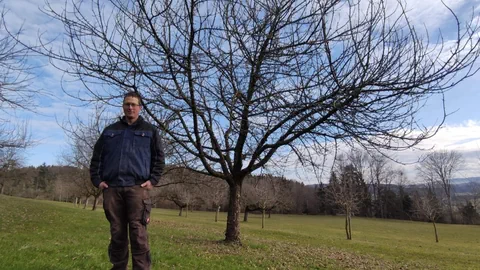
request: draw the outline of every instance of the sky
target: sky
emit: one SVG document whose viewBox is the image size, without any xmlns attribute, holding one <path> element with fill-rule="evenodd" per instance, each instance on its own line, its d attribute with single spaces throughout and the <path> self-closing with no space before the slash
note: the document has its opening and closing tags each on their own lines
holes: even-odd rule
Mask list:
<svg viewBox="0 0 480 270">
<path fill-rule="evenodd" d="M 82 86 L 77 84 L 61 83 L 63 74 L 49 64 L 46 58 L 38 57 L 30 61 L 41 66 L 36 71 L 36 76 L 33 86 L 49 94 L 37 98 L 38 108 L 36 114 L 27 112 L 17 112 L 12 117 L 16 121 L 27 121 L 32 132 L 32 139 L 37 143 L 25 152 L 25 166 L 38 166 L 44 163 L 48 165 L 61 164 L 61 154 L 68 150 L 65 134 L 59 124 L 67 120 L 76 113 L 86 117 L 88 109 L 76 106 L 77 102 L 62 91 L 62 87 L 76 91 L 83 91 Z M 446 110 L 450 114 L 436 136 L 423 142 L 420 147 L 427 149 L 431 148 L 439 150 L 455 150 L 460 152 L 464 158 L 463 165 L 455 176 L 460 177 L 469 177 L 480 176 L 480 89 L 480 72 L 444 94 Z M 45 37 L 60 37 L 63 30 L 62 25 L 48 18 L 40 9 L 45 5 L 44 1 L 32 0 L 4 0 L 3 4 L 8 11 L 6 18 L 7 26 L 12 29 L 23 27 L 22 38 L 26 43 L 35 44 L 40 33 Z M 452 29 L 451 20 L 451 15 L 447 9 L 443 7 L 440 0 L 406 0 L 406 6 L 413 24 L 430 29 L 443 29 L 444 33 L 448 35 Z M 442 101 L 440 97 L 431 98 L 419 115 L 419 120 L 427 126 L 439 123 L 442 115 Z M 474 12 L 474 21 L 480 11 L 480 0 L 443 0 L 461 18 L 468 18 Z M 406 163 L 412 163 L 426 152 L 417 150 L 409 150 L 401 153 L 396 153 L 397 158 Z M 312 179 L 299 173 L 289 171 L 287 177 L 311 183 Z M 403 167 L 409 178 L 415 178 L 415 165 L 411 164 Z M 52 6 L 61 8 L 64 0 L 49 0 Z M 116 108 L 112 110 L 120 113 L 120 108 Z"/>
</svg>

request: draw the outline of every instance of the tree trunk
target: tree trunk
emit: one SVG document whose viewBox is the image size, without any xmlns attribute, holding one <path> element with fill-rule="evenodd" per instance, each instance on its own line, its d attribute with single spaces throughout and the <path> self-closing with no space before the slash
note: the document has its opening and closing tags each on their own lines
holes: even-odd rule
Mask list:
<svg viewBox="0 0 480 270">
<path fill-rule="evenodd" d="M 348 221 L 347 214 L 345 214 L 345 229 L 347 241 L 349 239 L 348 230 Z"/>
<path fill-rule="evenodd" d="M 216 223 L 218 221 L 218 217 L 220 209 L 220 207 L 219 205 L 216 209 L 215 220 Z"/>
<path fill-rule="evenodd" d="M 385 201 L 385 196 L 383 196 L 383 191 L 384 190 L 380 189 L 380 183 L 378 183 L 378 205 L 380 212 L 380 216 L 383 220 L 385 217 L 385 206 L 384 199 Z"/>
<path fill-rule="evenodd" d="M 89 198 L 87 197 L 85 200 L 85 201 L 83 209 L 87 209 L 85 208 L 87 207 Z"/>
<path fill-rule="evenodd" d="M 189 206 L 187 202 L 185 212 L 185 216 L 187 219 L 188 215 Z"/>
<path fill-rule="evenodd" d="M 432 220 L 432 221 L 434 228 L 436 243 L 438 243 L 439 242 L 437 230 L 435 222 Z"/>
<path fill-rule="evenodd" d="M 448 204 L 450 217 L 450 221 L 453 225 L 454 224 L 456 223 L 453 210 L 451 198 L 449 193 L 448 201 Z"/>
<path fill-rule="evenodd" d="M 179 215 L 180 216 L 182 216 L 183 207 L 178 207 L 180 208 Z"/>
<path fill-rule="evenodd" d="M 248 205 L 246 208 L 245 206 L 244 217 L 243 221 L 246 222 L 248 221 L 248 216 L 249 212 Z"/>
<path fill-rule="evenodd" d="M 262 211 L 262 230 L 264 228 L 265 222 L 265 208 L 263 208 Z"/>
<path fill-rule="evenodd" d="M 351 240 L 351 234 L 350 217 L 350 211 L 347 209 L 346 208 L 345 215 L 345 228 L 347 240 Z"/>
<path fill-rule="evenodd" d="M 349 212 L 348 219 L 348 228 L 349 236 L 349 240 L 352 240 L 352 236 L 351 225 L 351 216 Z"/>
<path fill-rule="evenodd" d="M 241 204 L 241 192 L 242 184 L 241 186 L 242 181 L 240 180 L 229 185 L 229 204 L 227 220 L 227 224 L 225 236 L 225 242 L 230 243 L 241 244 L 240 237 L 240 229 L 239 220 Z"/>
<path fill-rule="evenodd" d="M 93 206 L 92 207 L 92 211 L 95 211 L 97 206 L 99 196 L 94 196 Z"/>
</svg>

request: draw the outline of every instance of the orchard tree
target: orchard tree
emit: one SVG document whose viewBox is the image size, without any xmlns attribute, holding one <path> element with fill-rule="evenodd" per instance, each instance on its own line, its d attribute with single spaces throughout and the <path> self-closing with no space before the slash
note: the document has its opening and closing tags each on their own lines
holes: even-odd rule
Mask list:
<svg viewBox="0 0 480 270">
<path fill-rule="evenodd" d="M 335 169 L 336 174 L 339 177 L 330 183 L 328 191 L 328 195 L 339 209 L 345 216 L 345 229 L 347 240 L 352 240 L 351 218 L 354 214 L 359 212 L 364 206 L 365 199 L 368 198 L 368 189 L 365 182 L 364 182 L 362 174 L 354 165 L 346 163 L 344 160 L 340 160 Z M 336 177 L 334 173 L 331 177 Z"/>
<path fill-rule="evenodd" d="M 281 196 L 281 179 L 268 174 L 264 174 L 257 176 L 251 176 L 246 179 L 246 186 L 245 186 L 247 193 L 243 200 L 245 205 L 244 216 L 244 222 L 248 221 L 248 215 L 250 211 L 260 210 L 262 214 L 262 230 L 265 226 L 265 215 L 267 211 L 270 214 L 272 210 L 280 205 L 283 198 L 279 196 Z"/>
<path fill-rule="evenodd" d="M 442 209 L 441 205 L 435 194 L 432 190 L 427 187 L 425 194 L 421 194 L 417 191 L 414 195 L 414 200 L 413 198 L 416 213 L 418 217 L 425 219 L 432 223 L 434 230 L 435 240 L 438 244 L 439 240 L 438 232 L 436 224 L 437 220 L 441 217 Z"/>
<path fill-rule="evenodd" d="M 106 117 L 105 108 L 103 107 L 96 107 L 92 113 L 88 114 L 86 120 L 78 115 L 74 115 L 73 118 L 63 122 L 60 125 L 68 139 L 69 150 L 62 155 L 62 161 L 65 165 L 70 166 L 75 168 L 73 175 L 71 175 L 73 182 L 79 191 L 81 196 L 85 197 L 85 209 L 89 197 L 93 196 L 94 200 L 92 210 L 96 209 L 98 198 L 102 195 L 102 191 L 98 189 L 91 183 L 90 174 L 90 162 L 94 147 L 94 146 L 104 127 L 114 119 Z"/>
<path fill-rule="evenodd" d="M 454 194 L 453 186 L 451 181 L 455 173 L 460 169 L 463 162 L 462 155 L 457 151 L 439 150 L 430 153 L 423 159 L 417 167 L 419 174 L 424 180 L 428 182 L 432 189 L 439 187 L 445 199 L 449 214 L 450 222 L 455 222 L 452 202 L 452 197 Z"/>
<path fill-rule="evenodd" d="M 227 199 L 227 192 L 226 194 L 227 189 L 226 182 L 221 179 L 220 179 L 215 178 L 210 180 L 207 184 L 207 189 L 204 195 L 208 200 L 208 201 L 213 207 L 215 211 L 215 222 L 218 222 L 218 217 L 221 209 Z"/>
<path fill-rule="evenodd" d="M 428 129 L 416 122 L 417 114 L 428 97 L 442 93 L 476 72 L 475 62 L 479 53 L 477 24 L 462 22 L 452 13 L 450 26 L 457 26 L 454 38 L 443 37 L 437 32 L 426 33 L 414 26 L 402 1 L 370 0 L 343 1 L 339 0 L 294 1 L 290 0 L 202 0 L 177 1 L 151 0 L 93 0 L 89 1 L 70 1 L 62 7 L 47 4 L 45 12 L 65 26 L 63 48 L 56 48 L 41 37 L 42 53 L 49 56 L 55 66 L 83 83 L 88 95 L 81 93 L 78 98 L 117 104 L 124 93 L 133 89 L 144 96 L 144 111 L 165 133 L 165 140 L 171 143 L 177 160 L 182 160 L 186 168 L 225 180 L 230 193 L 225 241 L 240 244 L 240 216 L 242 187 L 245 177 L 262 168 L 272 169 L 292 154 L 303 164 L 317 165 L 314 157 L 325 152 L 329 143 L 336 141 L 356 141 L 368 149 L 406 149 L 435 134 L 437 127 Z"/>
<path fill-rule="evenodd" d="M 167 169 L 162 178 L 161 185 L 162 187 L 157 194 L 157 199 L 164 199 L 173 202 L 179 209 L 179 216 L 183 216 L 183 211 L 185 208 L 185 217 L 188 217 L 188 211 L 192 209 L 195 204 L 200 200 L 200 196 L 205 195 L 202 191 L 206 188 L 207 181 L 202 182 L 204 175 L 196 173 L 182 167 L 172 167 Z"/>
</svg>

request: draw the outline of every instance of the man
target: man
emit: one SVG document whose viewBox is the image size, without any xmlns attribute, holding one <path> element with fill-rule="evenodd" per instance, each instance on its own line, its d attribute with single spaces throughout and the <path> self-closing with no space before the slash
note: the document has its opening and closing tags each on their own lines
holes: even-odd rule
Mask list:
<svg viewBox="0 0 480 270">
<path fill-rule="evenodd" d="M 91 181 L 97 187 L 103 190 L 103 204 L 106 217 L 110 224 L 111 239 L 108 251 L 109 257 L 114 269 L 126 270 L 129 256 L 128 241 L 130 237 L 133 269 L 150 269 L 151 261 L 146 227 L 150 219 L 151 204 L 148 192 L 159 181 L 165 164 L 162 140 L 156 128 L 147 122 L 139 115 L 142 107 L 141 96 L 135 92 L 129 92 L 123 98 L 123 108 L 124 116 L 117 122 L 105 128 L 95 145 L 90 167 Z"/>
</svg>

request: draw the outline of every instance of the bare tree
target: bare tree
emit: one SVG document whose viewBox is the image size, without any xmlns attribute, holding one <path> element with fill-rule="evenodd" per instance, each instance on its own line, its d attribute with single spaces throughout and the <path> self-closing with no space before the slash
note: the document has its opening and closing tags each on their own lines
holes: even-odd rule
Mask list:
<svg viewBox="0 0 480 270">
<path fill-rule="evenodd" d="M 463 161 L 462 155 L 455 151 L 442 150 L 429 153 L 420 163 L 417 167 L 417 169 L 421 177 L 427 181 L 431 187 L 429 189 L 433 189 L 437 186 L 439 186 L 446 201 L 449 213 L 450 221 L 453 222 L 455 221 L 452 203 L 452 197 L 454 194 L 453 187 L 451 181 L 454 175 L 460 168 Z"/>
<path fill-rule="evenodd" d="M 29 146 L 32 146 L 34 143 L 31 137 L 31 133 L 28 127 L 28 122 L 26 121 L 14 123 L 10 120 L 0 118 L 0 149 L 15 148 L 20 149 L 24 149 Z"/>
<path fill-rule="evenodd" d="M 75 115 L 72 117 L 74 118 L 59 124 L 68 138 L 68 143 L 70 147 L 69 151 L 63 154 L 62 159 L 65 165 L 73 167 L 77 169 L 72 177 L 73 181 L 80 191 L 82 196 L 85 197 L 85 209 L 89 197 L 93 196 L 94 200 L 92 210 L 96 209 L 98 198 L 102 195 L 102 191 L 93 186 L 90 179 L 90 162 L 94 146 L 103 129 L 108 123 L 112 122 L 112 118 L 107 117 L 104 107 L 96 107 L 93 113 L 88 114 L 88 119 L 82 119 L 79 115 Z"/>
<path fill-rule="evenodd" d="M 178 167 L 168 169 L 164 176 L 161 184 L 162 188 L 157 196 L 158 198 L 165 199 L 174 203 L 179 209 L 179 216 L 183 216 L 183 210 L 185 210 L 185 217 L 188 217 L 188 211 L 192 209 L 202 195 L 200 189 L 208 187 L 209 182 L 204 179 L 205 175 L 196 173 L 191 171 L 186 168 Z"/>
<path fill-rule="evenodd" d="M 172 185 L 165 188 L 162 192 L 162 193 L 161 197 L 174 203 L 179 209 L 179 216 L 183 216 L 183 211 L 185 208 L 185 217 L 188 217 L 188 211 L 193 199 L 193 195 L 191 191 L 190 190 L 185 188 L 183 185 L 178 184 L 176 185 Z"/>
<path fill-rule="evenodd" d="M 42 53 L 49 56 L 57 67 L 84 83 L 92 101 L 115 102 L 128 90 L 139 91 L 144 97 L 144 110 L 165 132 L 165 138 L 173 144 L 177 160 L 181 160 L 190 169 L 225 180 L 229 186 L 229 206 L 225 238 L 227 242 L 240 243 L 239 219 L 242 184 L 246 176 L 261 168 L 279 164 L 292 152 L 302 163 L 315 165 L 313 156 L 324 153 L 326 145 L 336 140 L 356 141 L 368 149 L 406 149 L 435 134 L 437 128 L 427 129 L 414 120 L 428 97 L 442 93 L 476 72 L 475 62 L 479 53 L 477 26 L 470 23 L 462 24 L 452 11 L 452 18 L 458 30 L 453 42 L 440 36 L 433 42 L 410 22 L 407 11 L 399 0 L 395 12 L 388 12 L 385 0 L 272 1 L 218 1 L 92 0 L 89 12 L 83 1 L 72 1 L 62 9 L 47 5 L 45 12 L 65 26 L 65 47 L 57 50 L 44 42 Z"/>
<path fill-rule="evenodd" d="M 246 222 L 248 219 L 248 212 L 259 210 L 262 214 L 262 230 L 265 226 L 265 222 L 266 212 L 270 212 L 276 207 L 281 204 L 280 190 L 281 188 L 279 179 L 276 179 L 271 175 L 262 174 L 257 176 L 250 176 L 246 181 L 245 186 L 247 193 L 244 197 L 244 203 L 245 207 L 244 214 L 244 221 Z"/>
<path fill-rule="evenodd" d="M 208 188 L 206 196 L 209 198 L 214 208 L 215 212 L 215 222 L 218 222 L 218 218 L 221 207 L 225 204 L 227 197 L 227 192 L 226 194 L 227 189 L 226 182 L 221 179 L 217 179 L 215 178 L 210 181 L 207 185 Z"/>
<path fill-rule="evenodd" d="M 397 174 L 397 178 L 395 182 L 394 182 L 398 189 L 398 194 L 400 202 L 399 201 L 399 206 L 400 214 L 399 218 L 404 219 L 411 219 L 411 218 L 413 214 L 413 201 L 410 196 L 406 190 L 406 188 L 409 184 L 409 180 L 407 178 L 405 174 L 402 170 L 398 170 L 396 176 Z"/>
<path fill-rule="evenodd" d="M 438 231 L 437 232 L 436 222 L 439 218 L 441 216 L 442 208 L 435 194 L 431 190 L 427 188 L 427 193 L 423 196 L 419 195 L 419 193 L 414 194 L 414 199 L 413 197 L 416 213 L 419 217 L 424 218 L 428 221 L 432 223 L 433 227 L 434 227 L 435 239 L 437 243 L 439 242 Z"/>
<path fill-rule="evenodd" d="M 388 161 L 387 158 L 381 155 L 374 155 L 369 161 L 369 170 L 370 186 L 372 187 L 374 203 L 377 211 L 376 216 L 383 218 L 385 217 L 383 200 L 381 198 L 383 193 L 382 192 L 383 185 L 384 180 L 388 178 L 387 165 Z"/>
<path fill-rule="evenodd" d="M 16 110 L 34 111 L 36 107 L 35 98 L 40 95 L 40 91 L 32 88 L 31 84 L 33 77 L 33 67 L 28 64 L 27 60 L 30 50 L 21 44 L 18 38 L 22 29 L 12 32 L 7 28 L 6 15 L 8 11 L 4 7 L 0 7 L 0 104 L 0 110 L 3 114 L 0 118 L 0 149 L 7 148 L 25 148 L 32 145 L 31 133 L 28 129 L 28 125 L 26 121 L 16 123 L 12 120 Z M 3 6 L 3 1 L 0 0 L 0 6 Z"/>
<path fill-rule="evenodd" d="M 331 199 L 338 206 L 340 211 L 342 211 L 345 216 L 345 226 L 346 236 L 348 240 L 352 240 L 351 218 L 359 209 L 364 200 L 367 193 L 367 187 L 363 179 L 361 172 L 357 170 L 355 166 L 346 162 L 340 156 L 340 159 L 336 166 L 335 172 L 330 180 L 329 187 L 327 190 L 327 194 Z"/>
<path fill-rule="evenodd" d="M 77 179 L 78 169 L 68 166 L 61 166 L 62 169 L 57 178 L 54 184 L 54 198 L 55 200 L 67 202 L 74 198 L 78 198 L 83 193 L 80 187 L 76 183 Z"/>
</svg>

